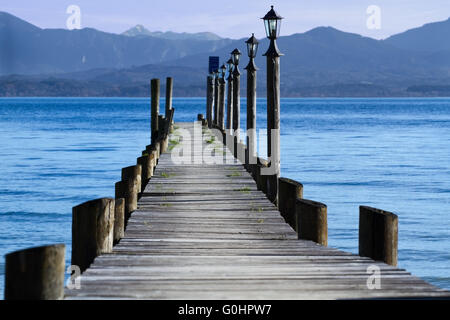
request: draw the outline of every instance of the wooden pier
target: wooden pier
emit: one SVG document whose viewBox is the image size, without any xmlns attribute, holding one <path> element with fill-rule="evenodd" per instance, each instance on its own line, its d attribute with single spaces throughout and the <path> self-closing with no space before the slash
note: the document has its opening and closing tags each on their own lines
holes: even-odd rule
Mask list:
<svg viewBox="0 0 450 320">
<path fill-rule="evenodd" d="M 275 205 L 270 202 L 264 193 L 258 190 L 255 181 L 238 159 L 231 164 L 199 165 L 174 165 L 169 150 L 160 156 L 155 172 L 138 202 L 138 209 L 131 214 L 124 236 L 111 252 L 98 256 L 81 276 L 81 289 L 65 290 L 65 299 L 329 299 L 449 297 L 449 292 L 433 286 L 403 270 L 384 263 L 321 245 L 311 241 L 297 239 L 297 233 L 287 224 Z M 205 128 L 202 147 L 214 144 L 215 151 L 231 157 L 230 151 L 225 147 Z M 369 284 L 374 268 L 380 271 L 380 289 L 373 288 Z M 193 123 L 177 123 L 178 128 L 190 131 L 193 138 Z M 172 141 L 176 139 L 177 129 L 169 136 Z M 187 140 L 181 143 L 188 144 L 195 142 Z"/>
<path fill-rule="evenodd" d="M 199 114 L 196 122 L 173 124 L 174 110 L 171 105 L 172 79 L 167 78 L 165 117 L 159 114 L 159 79 L 151 80 L 151 141 L 134 165 L 122 169 L 122 180 L 115 184 L 115 198 L 105 198 L 89 201 L 73 208 L 72 227 L 72 253 L 71 266 L 64 266 L 65 245 L 58 244 L 21 250 L 6 255 L 5 272 L 5 299 L 75 300 L 80 299 L 309 299 L 420 298 L 450 298 L 450 292 L 436 287 L 397 267 L 398 217 L 392 213 L 364 206 L 360 207 L 359 232 L 359 255 L 328 247 L 327 205 L 303 198 L 303 185 L 299 182 L 266 171 L 269 162 L 248 151 L 256 149 L 250 143 L 255 137 L 250 136 L 245 144 L 231 134 L 232 112 L 227 112 L 227 131 L 223 120 L 211 125 L 213 106 L 212 92 L 208 89 L 206 120 Z M 72 271 L 69 281 L 64 288 L 64 270 Z M 218 106 L 218 114 L 225 114 L 223 100 Z M 248 128 L 255 129 L 254 117 Z M 249 115 L 256 115 L 255 110 L 247 110 Z"/>
</svg>

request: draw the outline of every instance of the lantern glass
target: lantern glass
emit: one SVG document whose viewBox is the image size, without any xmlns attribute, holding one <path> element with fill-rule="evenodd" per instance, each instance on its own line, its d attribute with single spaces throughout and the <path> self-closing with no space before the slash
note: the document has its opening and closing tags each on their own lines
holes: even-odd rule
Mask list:
<svg viewBox="0 0 450 320">
<path fill-rule="evenodd" d="M 250 58 L 255 58 L 257 53 L 258 48 L 258 44 L 256 43 L 247 43 L 247 47 L 248 55 Z"/>
<path fill-rule="evenodd" d="M 239 63 L 240 54 L 238 53 L 233 53 L 232 55 L 233 63 L 234 65 L 238 65 Z"/>
<path fill-rule="evenodd" d="M 267 19 L 269 20 L 264 20 L 265 23 L 266 35 L 269 39 L 275 39 L 279 36 L 281 27 L 281 19 Z"/>
</svg>

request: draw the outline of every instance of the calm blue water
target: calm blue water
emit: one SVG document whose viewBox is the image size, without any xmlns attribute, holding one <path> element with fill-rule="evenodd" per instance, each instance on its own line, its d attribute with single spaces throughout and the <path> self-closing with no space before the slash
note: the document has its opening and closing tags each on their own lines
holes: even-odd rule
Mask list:
<svg viewBox="0 0 450 320">
<path fill-rule="evenodd" d="M 357 253 L 358 239 L 358 206 L 364 204 L 395 212 L 399 215 L 399 266 L 439 286 L 450 290 L 450 99 L 282 99 L 282 175 L 304 183 L 304 197 L 328 204 L 329 245 Z M 134 164 L 141 151 L 149 142 L 149 99 L 117 99 L 18 98 L 0 100 L 0 257 L 0 289 L 3 296 L 4 256 L 8 252 L 33 246 L 55 243 L 67 243 L 66 264 L 70 265 L 71 231 L 71 207 L 88 200 L 114 195 L 114 183 L 120 179 L 121 168 Z M 175 121 L 193 121 L 198 113 L 204 113 L 205 99 L 174 99 Z M 264 128 L 266 119 L 264 100 L 258 101 L 258 128 Z M 242 103 L 242 127 L 245 127 L 245 99 Z"/>
</svg>

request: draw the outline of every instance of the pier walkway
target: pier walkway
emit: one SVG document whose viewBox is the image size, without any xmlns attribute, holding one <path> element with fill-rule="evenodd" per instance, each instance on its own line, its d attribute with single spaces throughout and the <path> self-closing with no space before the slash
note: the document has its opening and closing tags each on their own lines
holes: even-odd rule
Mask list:
<svg viewBox="0 0 450 320">
<path fill-rule="evenodd" d="M 98 256 L 81 277 L 81 289 L 65 290 L 65 299 L 314 299 L 393 298 L 411 298 L 448 296 L 448 292 L 433 286 L 403 270 L 383 263 L 304 240 L 298 240 L 296 232 L 284 221 L 278 210 L 256 186 L 255 181 L 237 159 L 231 164 L 212 165 L 198 164 L 175 165 L 168 150 L 160 156 L 154 175 L 146 187 L 138 203 L 138 209 L 130 216 L 124 236 L 110 253 Z M 216 152 L 230 153 L 219 141 L 211 139 L 207 128 L 202 145 L 215 148 Z M 372 269 L 380 269 L 380 289 L 373 288 L 374 284 Z M 176 127 L 193 132 L 193 123 L 176 123 Z M 177 138 L 177 129 L 169 136 L 172 141 Z"/>
</svg>

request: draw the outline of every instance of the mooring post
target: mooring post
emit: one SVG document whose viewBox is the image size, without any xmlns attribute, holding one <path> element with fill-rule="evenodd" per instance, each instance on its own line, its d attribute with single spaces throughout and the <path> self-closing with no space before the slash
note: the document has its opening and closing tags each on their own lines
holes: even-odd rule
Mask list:
<svg viewBox="0 0 450 320">
<path fill-rule="evenodd" d="M 257 188 L 264 193 L 267 194 L 267 175 L 263 175 L 262 173 L 262 169 L 268 167 L 268 161 L 258 157 L 257 160 L 256 180 Z"/>
<path fill-rule="evenodd" d="M 153 171 L 152 160 L 151 156 L 152 157 L 151 153 L 149 154 L 147 150 L 145 155 L 137 159 L 137 164 L 141 165 L 142 170 L 141 181 L 141 187 L 140 192 L 143 192 L 147 184 L 152 176 Z"/>
<path fill-rule="evenodd" d="M 398 216 L 391 212 L 365 206 L 360 206 L 359 225 L 359 255 L 362 256 L 369 257 L 375 260 L 382 261 L 390 265 L 396 266 L 398 258 Z"/>
<path fill-rule="evenodd" d="M 73 208 L 72 213 L 72 264 L 78 266 L 82 272 L 87 269 L 96 257 L 104 253 L 108 253 L 112 251 L 114 234 L 115 200 L 110 198 L 104 198 L 86 202 Z"/>
<path fill-rule="evenodd" d="M 159 113 L 160 95 L 160 83 L 159 79 L 152 79 L 151 82 L 151 142 L 152 144 L 157 140 L 158 136 L 158 117 Z"/>
<path fill-rule="evenodd" d="M 233 121 L 234 143 L 234 155 L 237 159 L 238 154 L 237 145 L 240 140 L 240 131 L 239 133 L 240 125 L 240 73 L 238 65 L 241 53 L 236 47 L 231 53 L 234 66 L 233 71 Z"/>
<path fill-rule="evenodd" d="M 5 256 L 5 281 L 4 296 L 5 300 L 58 300 L 64 297 L 65 252 L 65 244 L 56 244 L 54 245 L 35 247 L 17 251 L 10 253 Z"/>
<path fill-rule="evenodd" d="M 123 237 L 124 236 L 125 224 L 125 199 L 123 198 L 116 198 L 115 201 L 114 227 L 113 236 L 113 245 L 117 244 Z"/>
<path fill-rule="evenodd" d="M 303 185 L 300 183 L 294 180 L 286 178 L 279 178 L 279 190 L 278 207 L 281 214 L 285 220 L 293 229 L 297 231 L 296 218 L 296 202 L 297 198 L 303 198 Z"/>
<path fill-rule="evenodd" d="M 166 91 L 165 110 L 165 118 L 167 119 L 169 118 L 170 110 L 172 109 L 172 105 L 173 85 L 173 78 L 169 77 L 167 77 L 166 80 Z"/>
<path fill-rule="evenodd" d="M 206 111 L 208 126 L 210 128 L 212 128 L 212 122 L 213 124 L 212 118 L 213 120 L 212 115 L 214 99 L 214 79 L 212 75 L 207 76 L 207 100 Z"/>
<path fill-rule="evenodd" d="M 247 135 L 246 142 L 247 148 L 245 156 L 245 163 L 247 167 L 247 170 L 251 171 L 251 166 L 256 164 L 256 159 L 257 155 L 256 148 L 256 88 L 257 85 L 256 78 L 257 71 L 258 69 L 255 64 L 254 59 L 256 55 L 259 42 L 255 37 L 253 33 L 252 36 L 246 41 L 248 49 L 248 55 L 250 59 L 248 64 L 245 69 L 247 70 L 247 117 L 246 121 L 247 127 Z"/>
<path fill-rule="evenodd" d="M 327 247 L 327 236 L 328 232 L 327 225 L 327 206 L 322 203 L 304 199 L 296 198 L 296 230 L 298 234 L 298 239 L 310 240 Z"/>
<path fill-rule="evenodd" d="M 130 166 L 122 169 L 122 182 L 121 186 L 122 190 L 122 196 L 125 200 L 125 223 L 127 222 L 132 212 L 137 209 L 137 205 L 139 189 L 141 184 L 140 171 L 141 173 L 140 164 L 135 166 Z"/>
</svg>

